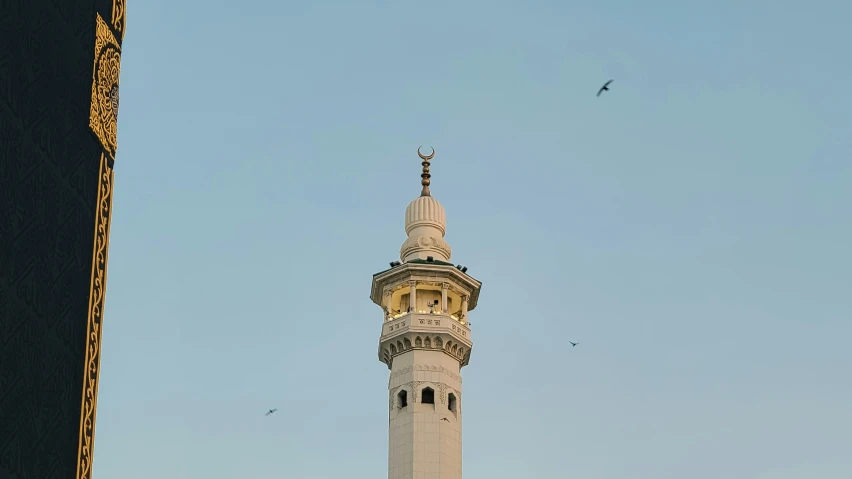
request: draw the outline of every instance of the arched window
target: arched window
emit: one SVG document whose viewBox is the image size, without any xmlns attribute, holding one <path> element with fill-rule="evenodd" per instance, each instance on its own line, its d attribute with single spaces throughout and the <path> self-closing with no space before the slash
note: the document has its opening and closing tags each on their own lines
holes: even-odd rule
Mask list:
<svg viewBox="0 0 852 479">
<path fill-rule="evenodd" d="M 397 405 L 399 409 L 407 407 L 407 391 L 404 389 L 397 394 Z"/>
<path fill-rule="evenodd" d="M 426 336 L 424 344 L 426 348 L 430 348 L 432 347 L 432 343 L 430 338 Z"/>
<path fill-rule="evenodd" d="M 418 335 L 415 339 L 415 347 L 420 348 L 422 345 L 422 341 L 420 337 Z"/>
<path fill-rule="evenodd" d="M 426 404 L 434 404 L 434 391 L 431 387 L 427 387 L 422 390 L 421 403 Z"/>
<path fill-rule="evenodd" d="M 397 353 L 397 349 L 395 345 L 391 344 L 390 347 L 391 354 L 396 355 Z"/>
<path fill-rule="evenodd" d="M 404 346 L 405 350 L 411 349 L 411 342 L 408 338 L 404 338 Z"/>
<path fill-rule="evenodd" d="M 456 413 L 456 397 L 453 393 L 449 393 L 448 396 L 448 409 L 452 412 Z"/>
</svg>

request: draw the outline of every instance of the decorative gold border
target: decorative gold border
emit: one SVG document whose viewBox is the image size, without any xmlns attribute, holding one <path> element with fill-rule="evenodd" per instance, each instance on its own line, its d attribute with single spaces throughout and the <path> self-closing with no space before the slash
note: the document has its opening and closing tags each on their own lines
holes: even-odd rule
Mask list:
<svg viewBox="0 0 852 479">
<path fill-rule="evenodd" d="M 114 160 L 117 147 L 117 122 L 118 100 L 117 94 L 120 72 L 121 48 L 113 32 L 100 15 L 96 13 L 96 29 L 94 53 L 92 92 L 90 111 L 89 125 L 110 157 Z M 114 4 L 119 3 L 123 6 L 123 0 L 113 0 Z M 116 9 L 114 8 L 113 19 L 117 18 Z M 123 19 L 117 22 L 123 27 Z M 122 11 L 119 18 L 124 19 Z"/>
<path fill-rule="evenodd" d="M 109 238 L 112 210 L 114 175 L 112 165 L 115 158 L 117 142 L 117 91 L 120 67 L 121 48 L 114 33 L 100 15 L 96 13 L 96 27 L 90 115 L 90 127 L 98 138 L 104 150 L 100 155 L 90 290 L 85 348 L 84 376 L 82 391 L 76 479 L 91 479 L 94 449 L 94 440 L 98 386 L 101 352 L 102 328 L 106 286 Z M 125 12 L 126 0 L 113 0 L 111 24 L 123 41 L 126 17 Z"/>
<path fill-rule="evenodd" d="M 107 156 L 102 153 L 100 158 L 99 181 L 95 225 L 95 239 L 93 249 L 93 257 L 87 327 L 85 366 L 82 399 L 78 454 L 77 479 L 91 479 L 93 456 L 98 380 L 100 361 L 102 330 L 102 323 L 105 298 L 109 235 L 111 220 L 114 175 Z"/>
<path fill-rule="evenodd" d="M 115 30 L 119 34 L 121 43 L 123 42 L 126 25 L 126 0 L 113 0 L 112 15 L 112 25 Z"/>
</svg>

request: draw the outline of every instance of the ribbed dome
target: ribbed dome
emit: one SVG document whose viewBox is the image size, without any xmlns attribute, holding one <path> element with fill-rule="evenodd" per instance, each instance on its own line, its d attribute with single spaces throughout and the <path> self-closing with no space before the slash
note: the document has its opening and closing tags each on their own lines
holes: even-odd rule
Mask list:
<svg viewBox="0 0 852 479">
<path fill-rule="evenodd" d="M 407 235 L 411 236 L 412 230 L 419 227 L 432 227 L 440 230 L 440 236 L 443 237 L 446 231 L 446 214 L 444 208 L 437 200 L 430 196 L 420 196 L 411 202 L 408 206 L 405 213 L 405 230 Z"/>
</svg>

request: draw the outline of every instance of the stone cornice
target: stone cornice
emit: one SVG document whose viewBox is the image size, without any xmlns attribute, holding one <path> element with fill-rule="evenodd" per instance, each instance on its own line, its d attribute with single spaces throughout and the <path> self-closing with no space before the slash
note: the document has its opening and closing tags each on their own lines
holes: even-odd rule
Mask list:
<svg viewBox="0 0 852 479">
<path fill-rule="evenodd" d="M 381 362 L 385 363 L 392 370 L 393 361 L 395 357 L 415 351 L 434 352 L 441 352 L 458 361 L 460 369 L 468 364 L 473 346 L 471 342 L 447 331 L 428 332 L 407 329 L 391 336 L 383 335 L 379 345 L 378 355 Z"/>
<path fill-rule="evenodd" d="M 479 294 L 482 284 L 478 281 L 454 267 L 446 265 L 414 263 L 406 263 L 377 274 L 373 278 L 371 292 L 371 298 L 374 303 L 381 306 L 384 289 L 389 286 L 395 286 L 412 280 L 416 281 L 440 283 L 449 283 L 465 294 L 469 295 L 468 304 L 468 312 L 476 307 Z"/>
</svg>

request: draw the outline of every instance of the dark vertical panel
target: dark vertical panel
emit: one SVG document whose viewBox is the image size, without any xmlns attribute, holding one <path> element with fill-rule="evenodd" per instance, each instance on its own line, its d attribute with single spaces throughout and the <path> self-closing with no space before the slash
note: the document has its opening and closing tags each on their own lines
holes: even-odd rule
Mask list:
<svg viewBox="0 0 852 479">
<path fill-rule="evenodd" d="M 92 373 L 93 344 L 99 349 L 100 330 L 92 334 L 92 306 L 103 301 L 104 284 L 92 287 L 93 270 L 105 270 L 114 150 L 105 146 L 91 128 L 97 16 L 104 18 L 115 36 L 119 53 L 123 29 L 116 31 L 112 21 L 116 4 L 123 13 L 123 0 L 0 0 L 0 479 L 84 478 L 87 467 L 81 467 L 81 425 L 85 410 L 85 384 L 97 384 L 97 363 Z M 101 251 L 102 262 L 94 253 Z"/>
</svg>

